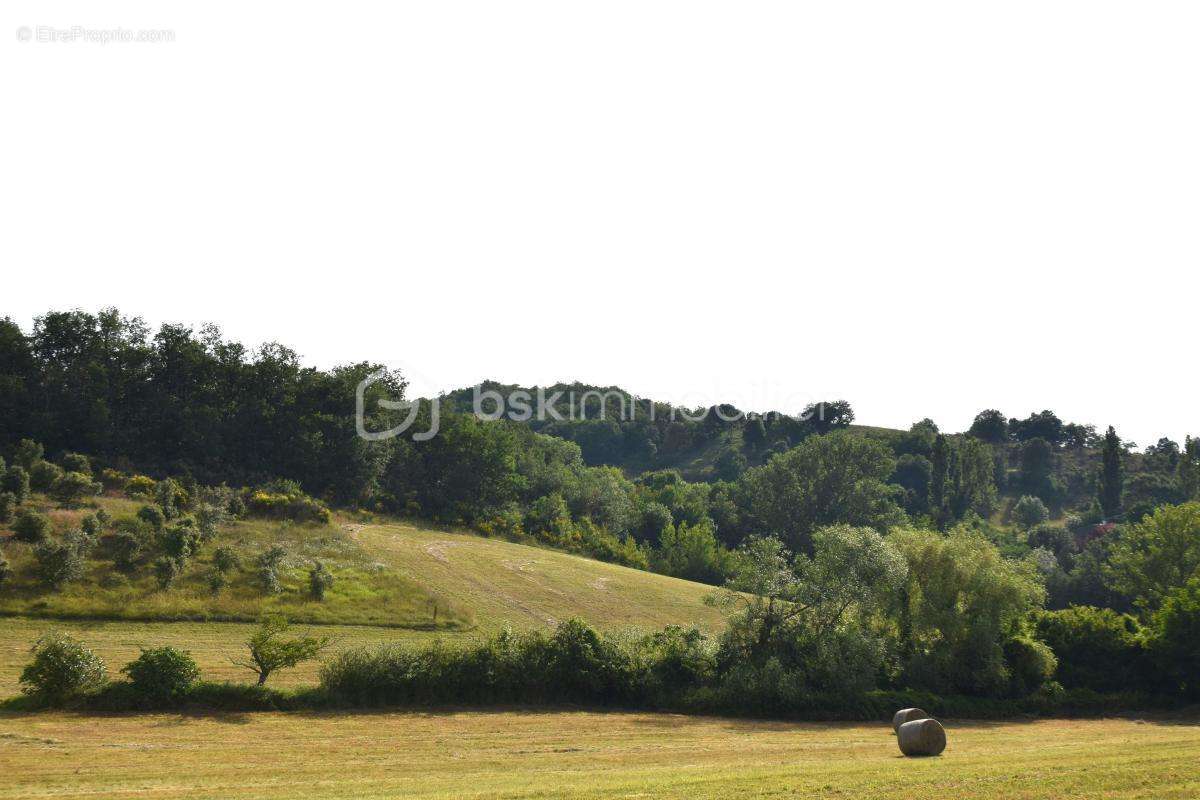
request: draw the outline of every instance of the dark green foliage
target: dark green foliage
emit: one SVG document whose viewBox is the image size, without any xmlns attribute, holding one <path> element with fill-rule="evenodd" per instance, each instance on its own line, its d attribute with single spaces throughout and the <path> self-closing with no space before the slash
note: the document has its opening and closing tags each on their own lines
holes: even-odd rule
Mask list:
<svg viewBox="0 0 1200 800">
<path fill-rule="evenodd" d="M 187 507 L 190 498 L 180 483 L 171 478 L 165 478 L 156 484 L 154 492 L 154 498 L 157 505 L 162 511 L 166 519 L 170 520 L 179 516 Z"/>
<path fill-rule="evenodd" d="M 10 564 L 2 551 L 0 551 L 0 589 L 2 589 L 4 585 L 9 579 L 12 573 L 11 565 Z"/>
<path fill-rule="evenodd" d="M 155 560 L 154 565 L 154 574 L 160 590 L 167 590 L 172 586 L 179 576 L 181 572 L 181 567 L 179 562 L 171 557 L 164 556 Z"/>
<path fill-rule="evenodd" d="M 16 495 L 10 492 L 5 491 L 0 493 L 0 524 L 6 525 L 12 521 L 15 515 L 18 502 Z"/>
<path fill-rule="evenodd" d="M 37 575 L 44 585 L 54 590 L 61 590 L 66 584 L 79 578 L 84 571 L 84 560 L 79 548 L 71 543 L 45 541 L 35 547 L 34 552 Z"/>
<path fill-rule="evenodd" d="M 102 659 L 88 648 L 65 634 L 51 633 L 40 637 L 33 648 L 33 661 L 23 669 L 20 678 L 22 691 L 49 705 L 60 705 L 81 695 L 98 690 L 104 685 L 106 678 L 106 668 Z"/>
<path fill-rule="evenodd" d="M 158 550 L 166 557 L 175 561 L 182 566 L 198 551 L 201 543 L 201 538 L 199 530 L 191 518 L 187 517 L 176 520 L 157 535 Z"/>
<path fill-rule="evenodd" d="M 34 463 L 30 470 L 30 487 L 36 491 L 49 492 L 64 474 L 63 470 L 58 466 L 48 461 L 41 460 Z"/>
<path fill-rule="evenodd" d="M 232 548 L 225 546 L 218 546 L 213 550 L 212 557 L 213 568 L 220 574 L 225 575 L 239 568 L 239 560 L 235 552 Z"/>
<path fill-rule="evenodd" d="M 288 555 L 286 549 L 278 545 L 274 545 L 257 557 L 256 564 L 260 582 L 265 593 L 270 594 L 278 594 L 283 590 L 279 580 L 278 571 L 283 561 Z"/>
<path fill-rule="evenodd" d="M 60 460 L 60 464 L 67 473 L 74 472 L 80 473 L 90 477 L 92 473 L 91 461 L 87 456 L 82 454 L 68 452 Z"/>
<path fill-rule="evenodd" d="M 19 465 L 28 470 L 32 469 L 33 465 L 42 460 L 44 456 L 44 449 L 42 445 L 30 439 L 21 439 L 14 451 L 12 462 L 16 465 Z"/>
<path fill-rule="evenodd" d="M 121 530 L 109 539 L 109 545 L 114 565 L 117 570 L 125 574 L 133 574 L 136 570 L 145 550 L 142 536 L 133 531 Z"/>
<path fill-rule="evenodd" d="M 1200 437 L 1193 438 L 1189 436 L 1185 440 L 1185 445 L 1181 453 L 1176 470 L 1178 486 L 1184 501 L 1200 500 Z"/>
<path fill-rule="evenodd" d="M 1122 509 L 1122 496 L 1124 488 L 1124 471 L 1122 461 L 1122 443 L 1111 425 L 1105 434 L 1102 455 L 1102 464 L 1097 483 L 1097 499 L 1106 518 L 1113 519 L 1119 516 Z"/>
<path fill-rule="evenodd" d="M 139 657 L 122 668 L 121 672 L 127 675 L 134 691 L 153 705 L 167 705 L 185 696 L 199 679 L 200 671 L 194 660 L 188 652 L 168 646 L 142 650 Z"/>
<path fill-rule="evenodd" d="M 1048 504 L 1057 503 L 1062 493 L 1061 483 L 1055 476 L 1057 457 L 1051 443 L 1039 436 L 1024 442 L 1019 451 L 1020 465 L 1017 483 L 1020 490 L 1027 494 L 1034 495 Z"/>
<path fill-rule="evenodd" d="M 103 524 L 98 515 L 92 514 L 83 518 L 80 522 L 81 530 L 88 536 L 92 538 L 98 537 L 103 529 Z"/>
<path fill-rule="evenodd" d="M 929 486 L 928 509 L 933 518 L 941 525 L 947 521 L 948 511 L 947 494 L 950 465 L 950 452 L 946 437 L 938 433 L 935 439 L 932 450 L 930 479 Z"/>
<path fill-rule="evenodd" d="M 166 517 L 161 508 L 156 505 L 148 505 L 140 507 L 137 513 L 137 518 L 148 524 L 154 531 L 162 531 L 165 525 Z"/>
<path fill-rule="evenodd" d="M 989 409 L 981 412 L 976 416 L 969 430 L 970 435 L 985 442 L 992 444 L 1000 444 L 1008 440 L 1008 424 L 1003 414 L 996 409 Z"/>
<path fill-rule="evenodd" d="M 321 561 L 316 561 L 311 569 L 309 573 L 309 580 L 310 592 L 313 598 L 318 601 L 323 601 L 328 590 L 332 588 L 334 581 L 333 576 Z"/>
<path fill-rule="evenodd" d="M 1008 424 L 1009 432 L 1017 441 L 1026 442 L 1036 439 L 1040 439 L 1051 445 L 1061 445 L 1065 440 L 1064 424 L 1050 409 L 1041 412 L 1032 414 L 1026 420 L 1011 419 Z"/>
<path fill-rule="evenodd" d="M 226 574 L 214 568 L 208 575 L 206 581 L 211 594 L 215 597 L 219 595 L 229 584 L 229 580 Z"/>
<path fill-rule="evenodd" d="M 50 493 L 63 504 L 69 507 L 74 505 L 84 498 L 100 494 L 103 488 L 101 484 L 92 480 L 89 475 L 79 472 L 66 472 L 50 488 Z"/>
<path fill-rule="evenodd" d="M 1152 666 L 1146 654 L 1141 628 L 1135 618 L 1106 609 L 1083 606 L 1076 606 L 1062 610 L 1037 612 L 1033 618 L 1034 633 L 1051 648 L 1058 658 L 1058 668 L 1055 678 L 1067 689 L 1081 688 L 1104 692 L 1129 691 L 1154 688 Z"/>
<path fill-rule="evenodd" d="M 1153 618 L 1151 646 L 1159 666 L 1170 682 L 1169 688 L 1180 691 L 1193 700 L 1200 699 L 1200 577 L 1196 577 L 1168 593 Z"/>
<path fill-rule="evenodd" d="M 17 504 L 22 504 L 29 495 L 30 484 L 29 476 L 24 467 L 15 464 L 3 471 L 4 481 L 0 481 L 0 488 L 17 499 Z"/>
<path fill-rule="evenodd" d="M 764 466 L 748 470 L 739 482 L 740 492 L 748 499 L 744 511 L 755 531 L 778 533 L 791 550 L 807 552 L 810 548 L 812 532 L 821 526 L 841 522 L 884 529 L 902 520 L 903 514 L 895 502 L 895 490 L 884 482 L 894 471 L 895 463 L 888 450 L 879 443 L 843 432 L 811 437 L 786 453 L 775 456 Z"/>
<path fill-rule="evenodd" d="M 1043 642 L 1029 636 L 1017 635 L 1005 640 L 1003 647 L 1004 660 L 1009 672 L 1009 686 L 1007 694 L 1011 697 L 1024 697 L 1037 690 L 1049 681 L 1054 674 L 1057 667 L 1058 661 L 1052 649 Z"/>
<path fill-rule="evenodd" d="M 28 497 L 31 486 L 29 475 L 25 469 L 17 464 L 2 471 L 3 479 L 0 485 L 3 491 L 14 496 L 16 505 L 22 503 Z"/>
<path fill-rule="evenodd" d="M 1049 519 L 1049 511 L 1046 506 L 1038 497 L 1030 495 L 1023 495 L 1012 509 L 1012 518 L 1015 523 L 1025 530 L 1029 530 Z"/>
</svg>

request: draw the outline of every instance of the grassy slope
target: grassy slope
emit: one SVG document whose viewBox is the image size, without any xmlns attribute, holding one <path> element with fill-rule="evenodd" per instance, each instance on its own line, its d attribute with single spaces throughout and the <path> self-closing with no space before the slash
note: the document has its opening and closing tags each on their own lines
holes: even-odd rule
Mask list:
<svg viewBox="0 0 1200 800">
<path fill-rule="evenodd" d="M 269 714 L 187 717 L 172 715 L 116 716 L 97 724 L 63 713 L 0 717 L 0 796 L 249 798 L 520 797 L 658 797 L 695 799 L 732 797 L 975 798 L 1193 798 L 1200 792 L 1200 726 L 1112 720 L 948 724 L 949 747 L 940 759 L 900 758 L 888 725 L 791 724 L 647 714 L 509 711 L 308 715 Z"/>
<path fill-rule="evenodd" d="M 459 533 L 441 532 L 400 523 L 363 527 L 352 531 L 353 538 L 382 562 L 458 607 L 470 608 L 480 629 L 497 629 L 507 622 L 515 628 L 548 627 L 570 616 L 578 616 L 602 628 L 661 627 L 668 624 L 693 625 L 712 631 L 722 625 L 721 613 L 703 602 L 714 589 L 705 585 L 610 564 L 547 549 Z"/>
<path fill-rule="evenodd" d="M 66 618 L 253 621 L 264 611 L 282 611 L 293 620 L 312 624 L 375 625 L 421 629 L 494 631 L 507 622 L 517 629 L 552 625 L 558 620 L 577 615 L 601 627 L 689 625 L 712 629 L 721 624 L 720 613 L 702 604 L 711 587 L 541 548 L 403 523 L 365 525 L 342 519 L 332 526 L 300 525 L 254 520 L 239 521 L 221 531 L 216 542 L 206 546 L 169 591 L 159 590 L 148 564 L 132 579 L 119 574 L 99 547 L 83 578 L 57 593 L 47 591 L 35 577 L 31 546 L 7 540 L 3 546 L 15 575 L 0 591 L 0 613 Z M 277 596 L 264 595 L 255 578 L 253 559 L 273 544 L 282 544 L 289 553 L 281 578 L 285 590 Z M 232 546 L 243 561 L 229 588 L 214 598 L 207 586 L 212 551 L 217 544 Z M 336 578 L 326 601 L 318 603 L 307 597 L 307 571 L 315 558 L 324 561 Z M 43 498 L 34 503 L 52 514 L 58 532 L 72 528 L 88 510 L 55 511 Z M 101 504 L 115 517 L 132 515 L 139 504 L 119 498 L 101 498 Z"/>
<path fill-rule="evenodd" d="M 84 576 L 58 592 L 48 592 L 35 576 L 31 546 L 14 541 L 5 542 L 4 551 L 13 566 L 14 576 L 0 591 L 0 613 L 82 618 L 255 620 L 263 611 L 279 611 L 295 620 L 313 623 L 390 625 L 433 627 L 436 607 L 438 627 L 470 627 L 470 612 L 452 605 L 415 582 L 380 564 L 336 526 L 300 525 L 259 520 L 241 520 L 222 529 L 215 542 L 205 546 L 169 591 L 159 591 L 150 564 L 144 565 L 133 578 L 119 574 L 100 546 L 89 561 Z M 254 558 L 273 544 L 283 545 L 289 553 L 280 576 L 285 591 L 275 596 L 265 596 L 255 577 Z M 238 553 L 243 567 L 233 575 L 230 586 L 214 598 L 206 583 L 213 549 L 218 545 L 230 546 Z M 336 583 L 323 603 L 314 602 L 307 595 L 307 573 L 314 559 L 321 559 L 335 575 Z M 39 496 L 31 504 L 50 515 L 58 532 L 78 526 L 78 520 L 93 509 L 60 510 Z M 105 497 L 98 502 L 115 518 L 134 515 L 140 504 L 123 498 Z"/>
</svg>

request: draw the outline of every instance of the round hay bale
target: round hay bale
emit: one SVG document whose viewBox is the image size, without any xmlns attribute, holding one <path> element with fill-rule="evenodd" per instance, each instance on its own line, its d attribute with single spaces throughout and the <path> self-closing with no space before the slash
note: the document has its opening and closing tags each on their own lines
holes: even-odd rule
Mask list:
<svg viewBox="0 0 1200 800">
<path fill-rule="evenodd" d="M 936 756 L 942 753 L 946 745 L 946 736 L 943 726 L 935 720 L 930 718 L 925 718 L 904 723 L 899 728 L 897 734 L 899 747 L 905 756 Z"/>
<path fill-rule="evenodd" d="M 900 726 L 907 722 L 929 718 L 929 715 L 920 708 L 911 707 L 899 710 L 894 716 L 892 722 L 894 734 L 898 732 Z"/>
</svg>

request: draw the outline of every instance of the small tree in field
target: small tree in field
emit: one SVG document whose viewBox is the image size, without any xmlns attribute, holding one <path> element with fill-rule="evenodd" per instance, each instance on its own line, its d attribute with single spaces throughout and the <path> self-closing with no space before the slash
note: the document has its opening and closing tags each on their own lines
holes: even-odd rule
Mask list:
<svg viewBox="0 0 1200 800">
<path fill-rule="evenodd" d="M 285 617 L 274 615 L 265 618 L 258 629 L 247 642 L 250 653 L 248 659 L 234 660 L 235 664 L 255 671 L 258 676 L 257 685 L 264 685 L 270 674 L 280 669 L 289 668 L 316 657 L 330 642 L 328 637 L 318 637 L 303 636 L 287 637 L 290 627 Z"/>
</svg>

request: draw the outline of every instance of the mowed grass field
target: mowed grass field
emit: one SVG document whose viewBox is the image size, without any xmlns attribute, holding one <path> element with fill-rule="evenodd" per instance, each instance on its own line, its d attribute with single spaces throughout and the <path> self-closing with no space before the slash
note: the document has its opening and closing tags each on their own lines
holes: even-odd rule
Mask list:
<svg viewBox="0 0 1200 800">
<path fill-rule="evenodd" d="M 0 797 L 205 798 L 608 798 L 793 798 L 798 797 L 967 799 L 972 798 L 1194 798 L 1200 795 L 1200 728 L 1193 722 L 1115 720 L 948 723 L 949 747 L 939 759 L 901 758 L 887 724 L 790 724 L 636 713 L 447 711 L 442 713 L 274 714 L 211 716 L 149 715 L 81 718 L 65 713 L 0 716 Z"/>
<path fill-rule="evenodd" d="M 491 631 L 508 624 L 517 629 L 552 628 L 567 617 L 580 617 L 596 627 L 607 630 L 630 628 L 657 629 L 670 624 L 698 627 L 709 632 L 724 626 L 723 612 L 703 602 L 715 590 L 711 586 L 611 564 L 552 550 L 469 534 L 438 531 L 409 524 L 350 526 L 349 533 L 366 552 L 405 579 L 469 612 L 478 628 Z"/>
</svg>

